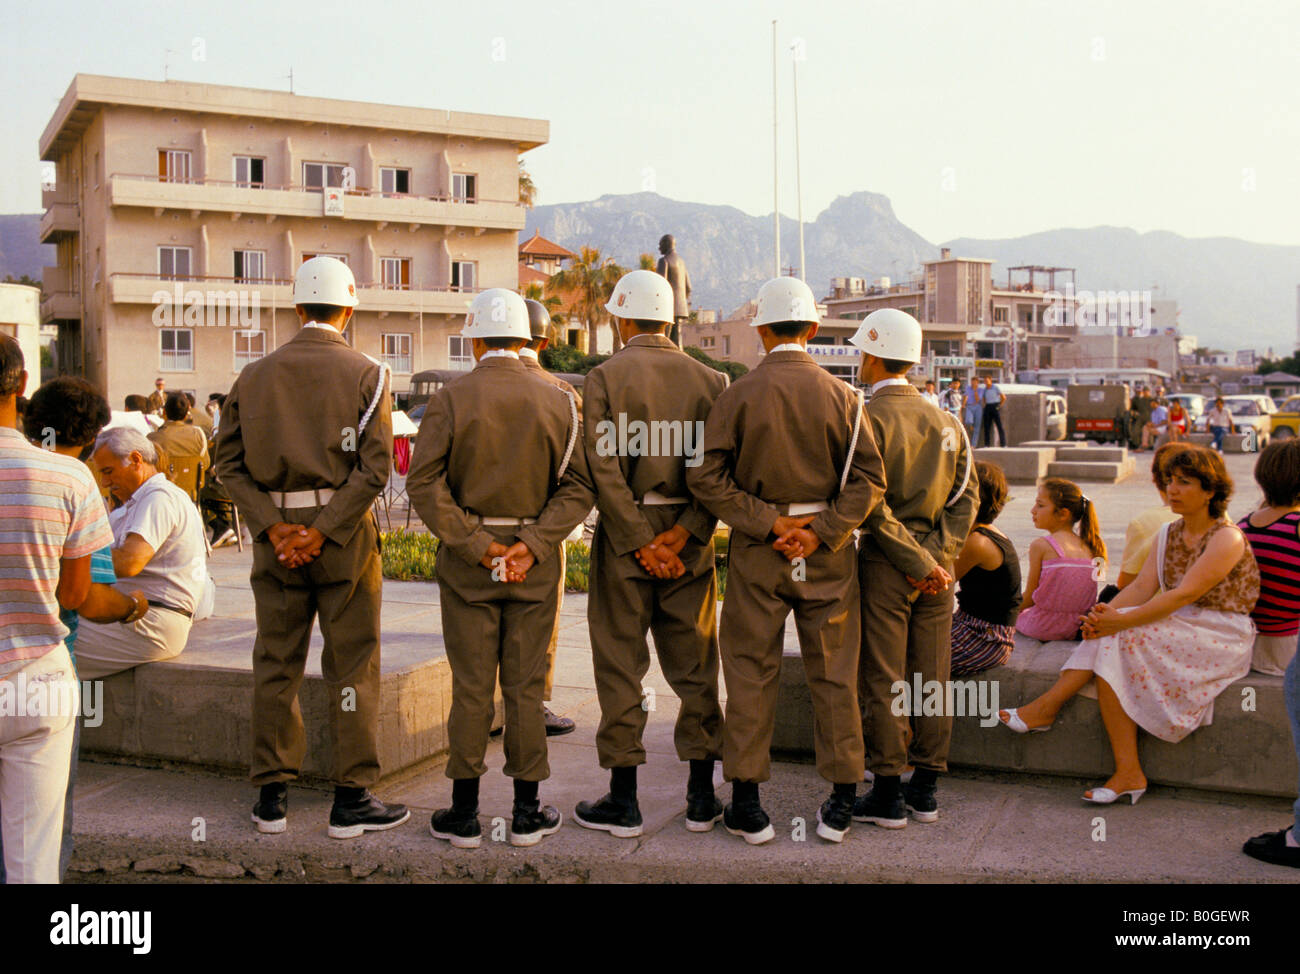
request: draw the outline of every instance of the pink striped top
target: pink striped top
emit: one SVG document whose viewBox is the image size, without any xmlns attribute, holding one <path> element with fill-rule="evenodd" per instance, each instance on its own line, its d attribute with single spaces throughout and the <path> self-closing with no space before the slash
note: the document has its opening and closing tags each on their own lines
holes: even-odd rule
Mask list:
<svg viewBox="0 0 1300 974">
<path fill-rule="evenodd" d="M 16 430 L 0 427 L 0 666 L 40 657 L 60 645 L 68 631 L 59 618 L 56 590 L 60 575 L 60 560 L 83 558 L 114 542 L 98 487 L 88 468 L 78 461 L 33 446 Z"/>
<path fill-rule="evenodd" d="M 1292 636 L 1300 632 L 1300 512 L 1291 511 L 1264 528 L 1251 526 L 1249 516 L 1237 524 L 1251 545 L 1260 573 L 1260 595 L 1252 614 L 1258 633 L 1269 636 Z"/>
</svg>

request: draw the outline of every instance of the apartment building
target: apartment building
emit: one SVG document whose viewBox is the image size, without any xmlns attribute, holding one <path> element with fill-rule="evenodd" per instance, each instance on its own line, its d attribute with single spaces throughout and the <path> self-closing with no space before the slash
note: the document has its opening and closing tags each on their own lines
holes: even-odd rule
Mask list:
<svg viewBox="0 0 1300 974">
<path fill-rule="evenodd" d="M 155 82 L 78 74 L 40 137 L 40 156 L 47 163 L 40 240 L 56 245 L 57 266 L 45 268 L 42 320 L 58 324 L 58 371 L 88 376 L 119 406 L 125 394 L 149 392 L 157 375 L 204 400 L 209 393 L 227 391 L 242 367 L 291 338 L 300 327 L 292 306 L 292 278 L 301 261 L 321 253 L 345 259 L 356 275 L 360 303 L 346 336 L 354 347 L 389 364 L 399 394 L 420 369 L 471 367 L 469 344 L 459 335 L 470 294 L 488 287 L 518 287 L 517 235 L 526 217 L 518 196 L 518 156 L 548 141 L 548 121 L 305 97 L 283 92 L 171 81 Z"/>
<path fill-rule="evenodd" d="M 875 309 L 895 307 L 907 312 L 920 321 L 923 331 L 923 358 L 914 375 L 944 380 L 988 375 L 1005 380 L 1026 369 L 1051 366 L 1055 349 L 1068 342 L 1075 331 L 1071 304 L 1056 299 L 1066 286 L 1073 287 L 1073 269 L 1033 266 L 1009 268 L 1006 283 L 998 284 L 992 279 L 992 260 L 951 256 L 949 248 L 942 248 L 939 259 L 924 262 L 921 275 L 898 284 L 885 277 L 868 286 L 863 278 L 834 278 L 825 302 L 830 318 L 860 320 Z M 843 330 L 825 322 L 822 331 L 828 339 Z"/>
</svg>

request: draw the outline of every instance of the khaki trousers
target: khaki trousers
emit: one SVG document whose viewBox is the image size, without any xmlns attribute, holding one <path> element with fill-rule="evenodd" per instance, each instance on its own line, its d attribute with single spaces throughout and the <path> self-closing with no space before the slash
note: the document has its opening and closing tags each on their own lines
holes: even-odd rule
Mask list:
<svg viewBox="0 0 1300 974">
<path fill-rule="evenodd" d="M 79 622 L 76 644 L 78 674 L 81 679 L 100 679 L 145 663 L 161 661 L 176 657 L 185 649 L 192 623 L 190 617 L 165 609 L 151 606 L 147 613 L 137 621 L 128 625 L 117 623 L 98 624 L 84 619 Z M 129 590 L 129 579 L 124 579 L 121 587 Z"/>
<path fill-rule="evenodd" d="M 567 543 L 562 543 L 559 547 L 560 564 L 555 613 L 555 619 L 546 653 L 546 670 L 543 699 L 546 703 L 552 700 L 557 656 L 559 622 L 565 588 L 567 557 Z"/>
<path fill-rule="evenodd" d="M 723 718 L 718 695 L 719 655 L 716 628 L 717 591 L 713 547 L 690 538 L 678 556 L 687 570 L 680 579 L 656 580 L 643 569 L 633 553 L 618 556 L 600 520 L 593 539 L 588 616 L 597 694 L 602 712 L 596 740 L 601 768 L 636 766 L 647 762 L 642 739 L 648 716 L 642 685 L 650 663 L 646 634 L 651 632 L 663 675 L 681 702 L 674 733 L 675 750 L 680 760 L 720 758 Z M 681 511 L 680 506 L 648 506 L 642 510 L 657 535 L 673 525 Z"/>
<path fill-rule="evenodd" d="M 864 761 L 861 718 L 857 698 L 859 626 L 855 548 L 849 543 L 837 553 L 821 546 L 805 561 L 803 580 L 795 580 L 795 567 L 767 543 L 733 532 L 729 549 L 727 585 L 721 619 L 721 658 L 728 696 L 724 729 L 724 772 L 727 779 L 760 782 L 770 778 L 770 748 L 774 728 L 786 617 L 793 611 L 808 684 L 813 703 L 817 771 L 833 784 L 861 781 Z"/>
<path fill-rule="evenodd" d="M 504 773 L 509 777 L 538 782 L 549 777 L 543 698 L 546 679 L 548 643 L 555 629 L 558 586 L 562 576 L 559 552 L 551 552 L 544 564 L 535 564 L 522 584 L 493 581 L 490 569 L 470 564 L 452 551 L 441 549 L 436 564 L 444 639 L 452 676 L 452 701 L 448 725 L 450 754 L 444 774 L 451 779 L 480 778 L 486 771 L 485 754 L 495 709 L 495 688 L 499 678 L 505 710 L 504 747 L 506 759 Z M 502 544 L 514 543 L 514 528 L 486 528 Z"/>
<path fill-rule="evenodd" d="M 898 680 L 912 686 L 915 673 L 921 674 L 922 685 L 931 680 L 944 682 L 950 679 L 951 657 L 951 630 L 954 601 L 953 587 L 937 595 L 910 596 L 916 591 L 870 537 L 862 537 L 859 554 L 862 647 L 859 685 L 868 768 L 876 775 L 901 775 L 906 765 L 946 772 L 953 716 L 896 716 L 892 708 L 896 695 L 893 687 Z M 919 701 L 913 701 L 913 714 L 919 709 Z"/>
<path fill-rule="evenodd" d="M 369 513 L 345 546 L 326 540 L 319 557 L 301 569 L 286 569 L 277 561 L 273 544 L 265 540 L 254 543 L 252 583 L 258 631 L 253 653 L 254 688 L 252 782 L 260 785 L 293 779 L 299 774 L 307 749 L 298 695 L 306 663 L 313 622 L 318 617 L 324 644 L 321 660 L 322 673 L 332 701 L 330 723 L 333 742 L 333 781 L 338 785 L 369 788 L 380 776 L 377 740 L 380 679 L 380 620 L 382 578 L 378 526 Z M 287 523 L 311 524 L 321 508 L 285 511 Z"/>
</svg>

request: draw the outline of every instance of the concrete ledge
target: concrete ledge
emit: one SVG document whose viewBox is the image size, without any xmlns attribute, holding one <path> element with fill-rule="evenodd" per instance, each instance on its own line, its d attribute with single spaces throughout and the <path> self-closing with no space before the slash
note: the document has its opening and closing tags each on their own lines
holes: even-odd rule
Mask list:
<svg viewBox="0 0 1300 974">
<path fill-rule="evenodd" d="M 193 625 L 186 651 L 172 660 L 143 665 L 103 680 L 102 725 L 83 728 L 81 751 L 88 758 L 100 757 L 126 764 L 190 766 L 227 772 L 247 773 L 251 756 L 252 650 L 257 630 L 253 618 L 225 605 L 230 593 L 218 588 L 218 616 Z M 435 585 L 388 582 L 384 592 L 397 597 L 383 605 L 379 729 L 381 771 L 386 778 L 446 753 L 448 746 L 446 726 L 451 703 L 451 672 L 436 624 Z M 332 778 L 333 735 L 330 726 L 330 708 L 341 705 L 322 678 L 320 663 L 323 642 L 317 629 L 313 634 L 299 700 L 307 736 L 307 752 L 301 773 L 306 780 Z M 501 726 L 500 699 L 495 726 Z"/>
<path fill-rule="evenodd" d="M 1009 483 L 1026 484 L 1035 484 L 1043 477 L 1047 475 L 1048 467 L 1054 460 L 1057 448 L 1003 447 L 985 447 L 975 449 L 975 460 L 995 463 L 1000 467 Z"/>
<path fill-rule="evenodd" d="M 1284 699 L 1282 678 L 1251 672 L 1217 697 L 1212 725 L 1198 729 L 1175 746 L 1139 732 L 1139 754 L 1150 783 L 1215 791 L 1293 798 L 1296 792 L 1297 766 Z M 950 758 L 951 765 L 985 770 L 1068 776 L 1103 781 L 1113 772 L 1111 753 L 1096 700 L 1077 696 L 1064 707 L 1050 733 L 1018 735 L 1000 726 L 981 726 L 979 716 L 955 717 Z M 996 685 L 1000 709 L 1024 704 L 1042 694 L 1057 680 L 1059 670 L 1076 644 L 1068 642 L 1041 643 L 1019 635 L 1010 663 L 971 678 Z M 776 727 L 773 749 L 786 753 L 812 754 L 813 714 L 801 657 L 787 653 L 783 660 Z M 1243 702 L 1253 697 L 1254 710 L 1243 710 Z"/>
<path fill-rule="evenodd" d="M 1066 478 L 1070 480 L 1109 483 L 1117 483 L 1132 474 L 1135 468 L 1135 461 L 1131 458 L 1127 457 L 1120 461 L 1099 461 L 1059 460 L 1048 464 L 1047 476 Z"/>
<path fill-rule="evenodd" d="M 1057 450 L 1055 461 L 1112 462 L 1123 463 L 1128 457 L 1127 447 L 1119 446 L 1069 446 Z"/>
</svg>

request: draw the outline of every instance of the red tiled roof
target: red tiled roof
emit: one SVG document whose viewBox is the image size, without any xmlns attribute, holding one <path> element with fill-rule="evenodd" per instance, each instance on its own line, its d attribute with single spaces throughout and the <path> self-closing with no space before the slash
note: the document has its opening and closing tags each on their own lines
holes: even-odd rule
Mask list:
<svg viewBox="0 0 1300 974">
<path fill-rule="evenodd" d="M 540 270 L 521 263 L 518 265 L 518 277 L 519 287 L 521 290 L 531 283 L 537 283 L 544 286 L 551 276 Z"/>
<path fill-rule="evenodd" d="M 527 255 L 531 256 L 564 259 L 576 258 L 576 254 L 540 236 L 540 231 L 535 231 L 534 236 L 519 246 L 519 256 Z"/>
</svg>

